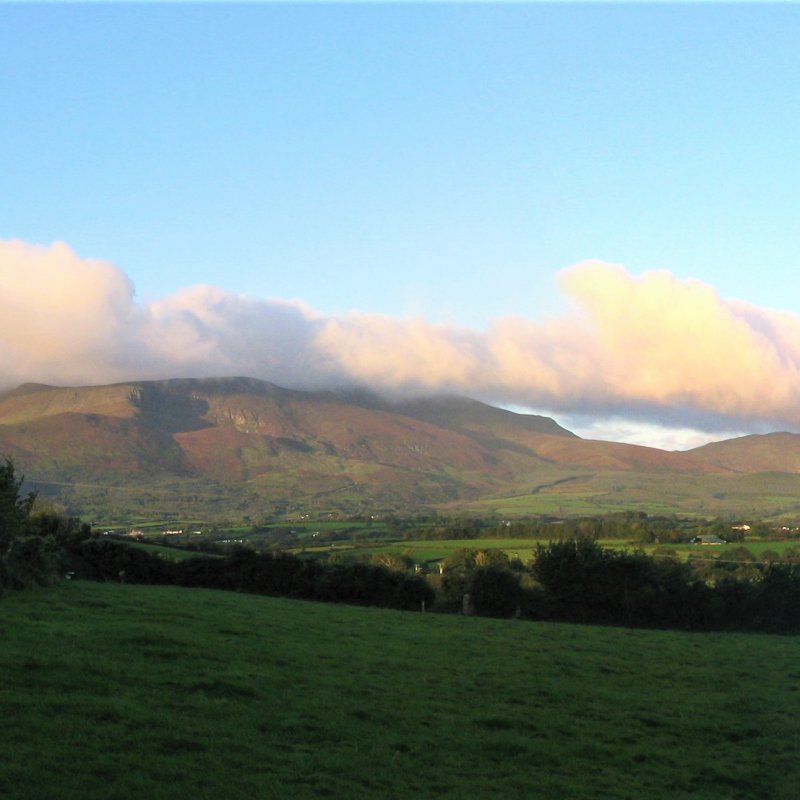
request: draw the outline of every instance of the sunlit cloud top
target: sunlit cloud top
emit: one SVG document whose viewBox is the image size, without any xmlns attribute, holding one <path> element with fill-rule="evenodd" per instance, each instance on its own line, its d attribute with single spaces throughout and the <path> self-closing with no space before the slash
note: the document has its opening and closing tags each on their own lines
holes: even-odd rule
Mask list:
<svg viewBox="0 0 800 800">
<path fill-rule="evenodd" d="M 14 240 L 0 243 L 0 372 L 3 388 L 30 381 L 67 385 L 178 377 L 247 375 L 290 387 L 314 389 L 360 386 L 393 395 L 458 393 L 495 403 L 538 409 L 556 415 L 589 415 L 595 420 L 622 419 L 659 424 L 664 428 L 740 431 L 800 427 L 800 317 L 721 298 L 712 286 L 659 271 L 633 276 L 623 266 L 588 261 L 563 270 L 559 284 L 569 303 L 569 311 L 548 319 L 502 318 L 483 331 L 359 311 L 336 317 L 325 316 L 297 300 L 262 299 L 207 286 L 193 286 L 153 302 L 138 302 L 132 281 L 117 266 L 101 260 L 83 259 L 63 242 L 44 247 Z"/>
</svg>

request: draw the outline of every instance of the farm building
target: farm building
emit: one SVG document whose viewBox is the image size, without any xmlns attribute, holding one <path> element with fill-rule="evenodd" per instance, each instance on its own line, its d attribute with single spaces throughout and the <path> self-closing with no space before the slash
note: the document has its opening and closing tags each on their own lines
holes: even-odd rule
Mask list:
<svg viewBox="0 0 800 800">
<path fill-rule="evenodd" d="M 691 544 L 708 545 L 722 545 L 727 543 L 726 540 L 716 535 L 702 535 L 691 538 L 690 542 Z"/>
</svg>

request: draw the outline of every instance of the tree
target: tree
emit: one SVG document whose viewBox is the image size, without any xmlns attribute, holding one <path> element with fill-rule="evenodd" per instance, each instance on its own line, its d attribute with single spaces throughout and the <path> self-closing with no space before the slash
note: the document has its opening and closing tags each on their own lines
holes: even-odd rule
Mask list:
<svg viewBox="0 0 800 800">
<path fill-rule="evenodd" d="M 376 554 L 371 558 L 370 563 L 374 566 L 381 566 L 396 572 L 408 572 L 412 570 L 414 566 L 414 560 L 406 555 L 397 553 L 388 552 Z"/>
<path fill-rule="evenodd" d="M 476 552 L 474 558 L 475 566 L 479 568 L 491 568 L 501 570 L 509 568 L 510 562 L 508 555 L 505 551 L 498 549 L 489 549 Z"/>
<path fill-rule="evenodd" d="M 478 551 L 473 549 L 460 548 L 455 550 L 444 559 L 441 566 L 442 572 L 441 586 L 446 602 L 455 607 L 460 607 L 463 595 L 467 592 L 471 576 L 476 568 L 475 559 Z"/>
<path fill-rule="evenodd" d="M 535 560 L 532 566 L 532 575 L 542 587 L 557 617 L 581 621 L 588 620 L 598 599 L 595 583 L 597 576 L 601 576 L 610 554 L 594 541 L 587 539 L 574 539 L 561 542 L 552 542 L 546 546 L 538 545 Z"/>
<path fill-rule="evenodd" d="M 469 594 L 476 613 L 480 615 L 507 618 L 513 616 L 521 605 L 522 593 L 517 577 L 508 571 L 494 567 L 483 567 L 476 570 L 469 584 Z"/>
<path fill-rule="evenodd" d="M 17 477 L 12 459 L 7 456 L 0 466 L 0 592 L 9 589 L 25 589 L 37 584 L 46 584 L 54 581 L 59 573 L 60 552 L 53 537 L 46 534 L 38 536 L 31 523 L 31 511 L 37 495 L 33 492 L 22 494 L 23 477 Z"/>
<path fill-rule="evenodd" d="M 542 587 L 549 613 L 556 618 L 582 622 L 621 624 L 628 625 L 693 626 L 691 603 L 694 580 L 688 566 L 670 559 L 657 561 L 640 552 L 615 551 L 602 548 L 595 541 L 573 540 L 538 547 L 536 560 L 532 566 L 533 575 Z"/>
<path fill-rule="evenodd" d="M 0 466 L 0 557 L 8 550 L 13 541 L 26 533 L 28 520 L 36 495 L 34 491 L 22 496 L 21 488 L 25 478 L 17 477 L 12 459 L 7 456 Z"/>
</svg>

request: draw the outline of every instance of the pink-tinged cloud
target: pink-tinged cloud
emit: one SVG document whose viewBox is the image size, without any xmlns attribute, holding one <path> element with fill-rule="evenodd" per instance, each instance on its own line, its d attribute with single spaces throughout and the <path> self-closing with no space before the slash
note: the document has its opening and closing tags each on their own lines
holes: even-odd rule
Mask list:
<svg viewBox="0 0 800 800">
<path fill-rule="evenodd" d="M 133 285 L 120 270 L 106 262 L 79 258 L 66 244 L 57 243 L 49 247 L 34 246 L 20 241 L 0 242 L 0 374 L 3 385 L 42 378 L 56 382 L 94 382 L 116 377 L 117 367 L 136 346 L 128 337 L 141 323 L 142 310 L 133 303 Z"/>
<path fill-rule="evenodd" d="M 721 298 L 711 286 L 661 271 L 633 277 L 620 266 L 588 261 L 560 274 L 560 286 L 574 305 L 569 313 L 546 321 L 504 317 L 485 332 L 361 312 L 328 318 L 299 302 L 249 297 L 206 286 L 191 287 L 148 305 L 136 301 L 133 284 L 123 272 L 108 262 L 80 258 L 65 243 L 44 247 L 11 240 L 0 244 L 0 381 L 5 388 L 27 381 L 72 384 L 173 377 L 247 375 L 298 388 L 365 386 L 380 391 L 403 394 L 457 392 L 499 403 L 521 405 L 550 411 L 659 419 L 674 427 L 687 420 L 696 427 L 698 423 L 800 427 L 800 316 Z"/>
<path fill-rule="evenodd" d="M 733 419 L 764 419 L 800 423 L 800 409 L 794 400 L 800 387 L 800 317 L 756 308 L 740 302 L 723 300 L 711 287 L 696 281 L 680 281 L 667 272 L 653 272 L 634 279 L 620 267 L 601 264 L 583 264 L 562 274 L 562 285 L 584 315 L 586 330 L 598 355 L 596 381 L 605 377 L 613 399 L 620 404 L 641 402 L 658 407 L 685 407 L 718 414 Z"/>
</svg>

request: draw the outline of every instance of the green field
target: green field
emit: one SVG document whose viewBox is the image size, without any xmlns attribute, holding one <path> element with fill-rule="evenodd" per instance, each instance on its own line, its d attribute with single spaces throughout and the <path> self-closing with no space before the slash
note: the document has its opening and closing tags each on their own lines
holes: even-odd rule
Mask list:
<svg viewBox="0 0 800 800">
<path fill-rule="evenodd" d="M 393 553 L 411 556 L 417 563 L 441 561 L 459 549 L 481 550 L 500 549 L 513 559 L 520 559 L 525 565 L 535 557 L 538 544 L 547 545 L 550 539 L 514 538 L 480 538 L 476 539 L 444 539 L 418 540 L 410 539 L 365 544 L 351 541 L 343 541 L 317 547 L 311 546 L 296 548 L 293 552 L 339 554 L 344 554 L 354 557 L 368 557 L 384 553 Z M 622 539 L 599 539 L 598 544 L 610 549 L 639 549 L 651 555 L 655 549 L 662 555 L 668 551 L 678 558 L 685 560 L 690 556 L 724 560 L 726 553 L 744 547 L 757 558 L 765 551 L 772 551 L 781 556 L 787 549 L 800 547 L 800 540 L 793 538 L 779 541 L 753 540 L 716 546 L 704 546 L 685 543 L 672 545 L 642 544 Z"/>
<path fill-rule="evenodd" d="M 419 563 L 444 559 L 454 551 L 460 549 L 499 549 L 507 551 L 509 556 L 526 561 L 533 557 L 537 544 L 536 540 L 528 539 L 490 539 L 400 540 L 394 542 L 363 544 L 347 541 L 316 547 L 311 546 L 304 548 L 304 553 L 345 553 L 354 557 L 367 557 L 384 553 L 394 553 L 408 555 Z"/>
<path fill-rule="evenodd" d="M 169 560 L 180 561 L 204 556 L 211 557 L 201 552 L 175 547 L 170 547 L 137 542 L 126 542 L 127 546 L 155 554 Z"/>
<path fill-rule="evenodd" d="M 525 563 L 534 557 L 537 546 L 537 540 L 529 538 L 519 539 L 486 538 L 482 539 L 402 540 L 387 543 L 363 544 L 348 542 L 342 542 L 317 548 L 309 547 L 305 548 L 305 553 L 323 552 L 346 553 L 355 557 L 369 556 L 384 553 L 393 553 L 409 555 L 418 563 L 442 560 L 458 549 L 480 550 L 497 549 L 505 551 L 512 558 L 518 558 Z"/>
<path fill-rule="evenodd" d="M 777 519 L 796 516 L 800 511 L 800 475 L 780 473 L 759 473 L 730 476 L 715 474 L 703 475 L 683 473 L 637 471 L 609 472 L 601 470 L 593 473 L 579 473 L 574 482 L 566 482 L 546 488 L 494 497 L 483 497 L 474 501 L 455 504 L 464 511 L 476 514 L 499 514 L 507 518 L 540 514 L 562 516 L 600 515 L 628 511 L 640 511 L 651 515 L 676 514 L 685 517 L 712 517 L 720 515 L 734 515 Z"/>
<path fill-rule="evenodd" d="M 654 550 L 663 551 L 671 551 L 676 557 L 685 559 L 690 556 L 724 560 L 726 553 L 743 548 L 749 551 L 758 559 L 763 552 L 771 551 L 781 556 L 789 549 L 800 548 L 800 540 L 794 538 L 779 541 L 763 540 L 747 540 L 743 542 L 735 542 L 719 545 L 710 546 L 696 545 L 684 543 L 672 545 L 647 545 L 643 549 L 651 554 Z"/>
<path fill-rule="evenodd" d="M 536 515 L 574 516 L 618 513 L 628 511 L 639 511 L 655 515 L 676 513 L 681 510 L 679 505 L 650 500 L 607 499 L 602 493 L 590 492 L 564 492 L 562 493 L 539 493 L 497 498 L 484 499 L 460 505 L 468 512 L 479 514 L 497 514 L 509 517 Z"/>
<path fill-rule="evenodd" d="M 800 793 L 797 741 L 800 734 L 800 645 L 795 637 L 690 634 L 505 621 L 334 606 L 202 590 L 71 582 L 0 599 L 0 714 L 0 795 L 6 800 L 68 800 L 314 798 L 506 798 L 650 800 L 796 800 Z"/>
</svg>

